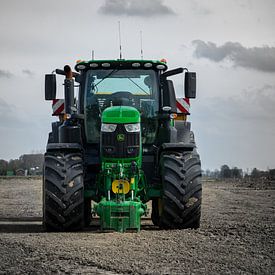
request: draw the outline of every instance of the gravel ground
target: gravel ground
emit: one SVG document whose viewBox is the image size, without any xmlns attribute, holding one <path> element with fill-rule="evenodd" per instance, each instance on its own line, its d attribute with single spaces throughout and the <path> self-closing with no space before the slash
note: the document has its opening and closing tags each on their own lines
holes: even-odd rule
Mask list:
<svg viewBox="0 0 275 275">
<path fill-rule="evenodd" d="M 31 221 L 31 217 L 41 217 L 41 180 L 26 179 L 13 179 L 0 179 L 0 274 L 150 274 L 275 274 L 275 188 L 247 188 L 235 183 L 207 182 L 203 184 L 203 203 L 201 229 L 197 230 L 182 230 L 160 231 L 147 220 L 143 221 L 142 231 L 138 233 L 100 233 L 97 228 L 93 226 L 81 232 L 69 233 L 44 233 L 40 221 Z M 21 217 L 24 221 L 19 221 Z"/>
</svg>

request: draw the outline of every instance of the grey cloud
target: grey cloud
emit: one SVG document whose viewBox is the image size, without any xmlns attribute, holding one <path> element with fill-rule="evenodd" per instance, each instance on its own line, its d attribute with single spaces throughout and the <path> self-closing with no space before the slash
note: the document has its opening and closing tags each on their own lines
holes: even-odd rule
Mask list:
<svg viewBox="0 0 275 275">
<path fill-rule="evenodd" d="M 248 9 L 252 9 L 253 4 L 252 3 L 250 0 L 235 0 L 236 5 L 240 6 L 241 8 Z"/>
<path fill-rule="evenodd" d="M 4 100 L 0 98 L 0 115 L 7 114 L 5 113 L 9 113 L 11 112 L 11 108 L 10 105 L 7 104 Z"/>
<path fill-rule="evenodd" d="M 145 17 L 161 15 L 172 15 L 176 13 L 169 7 L 164 4 L 162 0 L 138 0 L 140 1 L 132 0 L 105 0 L 105 4 L 104 5 L 100 7 L 99 11 L 104 14 L 109 15 L 117 15 L 136 16 Z"/>
<path fill-rule="evenodd" d="M 43 118 L 42 123 L 39 117 L 38 119 L 41 123 L 37 123 L 32 119 L 31 114 L 26 114 L 19 106 L 19 109 L 14 105 L 0 98 L 0 115 L 1 119 L 0 128 L 1 143 L 0 158 L 6 159 L 15 158 L 22 154 L 30 152 L 33 148 L 44 148 L 46 141 L 47 133 L 49 129 L 48 127 L 43 127 L 43 125 L 50 125 L 50 121 L 47 121 L 47 124 L 43 124 L 44 120 Z M 39 113 L 38 115 L 40 118 L 41 116 Z"/>
<path fill-rule="evenodd" d="M 1 70 L 0 68 L 0 78 L 10 78 L 14 75 L 10 72 L 5 70 Z"/>
<path fill-rule="evenodd" d="M 0 98 L 0 115 L 1 119 L 0 128 L 0 135 L 2 136 L 5 134 L 2 131 L 14 129 L 19 129 L 23 130 L 27 127 L 33 126 L 33 122 L 31 120 L 29 115 L 26 116 L 25 112 L 22 113 L 22 110 L 15 105 L 11 103 L 5 101 L 4 99 Z"/>
<path fill-rule="evenodd" d="M 34 76 L 36 74 L 34 72 L 28 69 L 24 69 L 23 68 L 22 73 L 30 77 Z"/>
<path fill-rule="evenodd" d="M 15 106 L 13 106 L 9 104 L 1 98 L 0 99 L 0 114 L 1 118 L 0 133 L 3 128 L 6 129 L 16 127 L 18 127 L 21 123 L 20 119 L 15 115 Z"/>
<path fill-rule="evenodd" d="M 212 42 L 206 42 L 199 40 L 195 40 L 192 42 L 195 47 L 194 56 L 198 58 L 206 58 L 215 62 L 219 62 L 228 59 L 236 66 L 239 67 L 249 68 L 265 72 L 275 72 L 275 47 L 264 46 L 262 47 L 256 47 L 248 48 L 243 46 L 237 42 L 227 42 L 223 45 L 219 46 Z"/>
<path fill-rule="evenodd" d="M 216 167 L 222 163 L 227 163 L 230 165 L 236 165 L 243 168 L 248 167 L 257 167 L 266 168 L 267 166 L 274 165 L 273 153 L 275 149 L 274 139 L 275 131 L 275 108 L 274 110 L 275 100 L 274 95 L 275 89 L 274 85 L 266 85 L 259 88 L 250 88 L 241 92 L 238 96 L 234 96 L 226 98 L 222 97 L 206 98 L 191 105 L 192 126 L 195 131 L 199 150 L 203 161 L 202 162 L 205 167 Z"/>
<path fill-rule="evenodd" d="M 211 98 L 207 99 L 207 104 L 202 104 L 206 109 L 201 113 L 211 113 L 211 116 L 215 117 L 223 123 L 225 121 L 231 121 L 235 123 L 238 121 L 241 122 L 255 124 L 255 122 L 263 123 L 268 124 L 273 126 L 273 130 L 275 131 L 275 125 L 273 122 L 275 119 L 275 111 L 274 107 L 275 103 L 275 86 L 271 85 L 265 85 L 260 88 L 250 88 L 242 92 L 237 96 L 226 98 L 219 97 Z M 215 113 L 219 113 L 219 116 L 216 116 Z"/>
<path fill-rule="evenodd" d="M 212 13 L 210 10 L 202 5 L 202 2 L 197 2 L 196 0 L 192 0 L 191 2 L 191 6 L 194 11 L 199 15 L 208 15 Z"/>
</svg>

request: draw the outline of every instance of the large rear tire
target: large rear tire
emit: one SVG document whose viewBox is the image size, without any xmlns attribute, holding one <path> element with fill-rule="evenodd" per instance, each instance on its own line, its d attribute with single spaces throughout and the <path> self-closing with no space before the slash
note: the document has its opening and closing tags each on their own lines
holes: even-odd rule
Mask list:
<svg viewBox="0 0 275 275">
<path fill-rule="evenodd" d="M 83 173 L 82 155 L 77 152 L 69 153 L 57 151 L 55 152 L 49 152 L 45 154 L 43 182 L 43 222 L 44 228 L 48 231 L 69 231 L 81 229 L 84 225 L 84 196 Z"/>
<path fill-rule="evenodd" d="M 170 229 L 199 228 L 200 224 L 202 191 L 201 178 L 201 166 L 199 156 L 196 152 L 163 152 L 160 163 L 161 165 L 161 172 L 163 188 L 163 195 L 161 200 L 158 201 L 163 205 L 158 205 L 159 213 L 159 223 L 160 227 Z"/>
</svg>

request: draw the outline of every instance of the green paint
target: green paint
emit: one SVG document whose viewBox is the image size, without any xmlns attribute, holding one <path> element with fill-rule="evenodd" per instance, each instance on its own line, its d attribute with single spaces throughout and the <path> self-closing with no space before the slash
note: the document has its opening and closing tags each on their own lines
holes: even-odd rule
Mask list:
<svg viewBox="0 0 275 275">
<path fill-rule="evenodd" d="M 140 121 L 140 114 L 138 110 L 136 108 L 128 106 L 113 106 L 115 107 L 110 107 L 105 109 L 102 116 L 102 122 L 105 123 L 121 124 L 132 123 L 139 123 Z"/>
<path fill-rule="evenodd" d="M 141 171 L 142 157 L 142 149 L 141 138 L 139 138 L 139 153 L 137 157 L 132 157 L 126 156 L 118 158 L 114 157 L 103 157 L 103 153 L 101 151 L 101 171 L 98 176 L 96 184 L 98 190 L 103 196 L 95 208 L 96 213 L 100 216 L 101 230 L 114 230 L 120 232 L 124 232 L 128 230 L 140 231 L 140 218 L 145 213 L 146 205 L 141 202 L 140 197 L 145 187 L 145 182 L 142 170 Z M 105 109 L 102 114 L 102 123 L 119 124 L 140 123 L 140 114 L 137 108 L 125 106 L 114 106 Z M 129 187 L 130 191 L 123 193 L 115 193 L 112 186 L 113 182 L 117 182 L 119 180 Z M 121 143 L 124 146 L 131 146 L 131 144 L 126 144 L 126 133 L 117 132 L 116 136 L 117 142 Z M 119 186 L 123 187 L 123 183 L 119 183 Z M 103 133 L 106 135 L 114 133 Z"/>
<path fill-rule="evenodd" d="M 141 217 L 145 212 L 147 206 L 139 201 L 122 201 L 124 202 L 116 201 L 108 201 L 104 198 L 96 207 L 97 213 L 100 217 L 101 230 L 113 230 L 119 232 L 124 232 L 128 230 L 140 231 L 140 227 L 141 223 L 140 221 Z"/>
</svg>

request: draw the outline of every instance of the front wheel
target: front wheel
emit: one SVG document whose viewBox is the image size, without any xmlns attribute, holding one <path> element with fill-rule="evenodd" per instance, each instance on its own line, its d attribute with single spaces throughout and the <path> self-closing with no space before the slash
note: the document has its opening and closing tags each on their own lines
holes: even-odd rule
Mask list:
<svg viewBox="0 0 275 275">
<path fill-rule="evenodd" d="M 199 156 L 196 152 L 164 152 L 161 157 L 160 166 L 161 164 L 161 173 L 163 189 L 163 194 L 161 200 L 159 200 L 158 209 L 160 209 L 159 214 L 159 225 L 163 228 L 173 228 L 177 229 L 186 228 L 199 228 L 200 224 L 202 194 L 201 175 L 201 166 Z"/>
<path fill-rule="evenodd" d="M 84 226 L 84 196 L 83 173 L 82 155 L 79 153 L 71 153 L 56 151 L 54 152 L 49 152 L 45 154 L 44 164 L 43 185 L 43 222 L 44 228 L 48 231 L 68 231 L 80 229 Z"/>
</svg>

